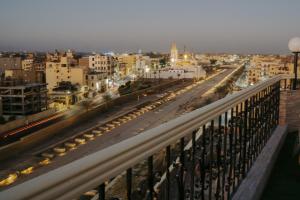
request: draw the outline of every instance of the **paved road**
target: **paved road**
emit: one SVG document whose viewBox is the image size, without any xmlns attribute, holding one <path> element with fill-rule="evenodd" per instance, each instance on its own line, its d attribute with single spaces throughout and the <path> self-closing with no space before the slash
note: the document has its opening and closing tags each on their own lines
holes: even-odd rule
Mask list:
<svg viewBox="0 0 300 200">
<path fill-rule="evenodd" d="M 67 138 L 69 138 L 98 124 L 101 124 L 106 122 L 132 110 L 138 105 L 158 99 L 157 94 L 153 94 L 155 95 L 140 96 L 139 101 L 132 101 L 123 104 L 119 106 L 113 106 L 108 112 L 100 113 L 95 113 L 90 116 L 90 118 L 81 118 L 80 121 L 75 121 L 78 123 L 74 123 L 66 128 L 62 128 L 56 131 L 55 135 L 54 135 L 46 141 L 41 144 L 39 144 L 32 148 L 26 150 L 8 159 L 1 163 L 0 168 L 0 178 L 10 173 L 23 168 L 31 164 L 36 162 L 37 158 L 35 155 L 43 150 Z M 163 91 L 165 92 L 175 90 L 183 87 L 187 85 L 191 84 L 191 82 L 186 82 L 183 84 L 177 84 Z M 76 109 L 74 109 L 69 112 L 76 112 Z M 33 131 L 37 129 L 32 129 L 29 131 Z M 71 113 L 70 116 L 74 114 Z M 60 119 L 56 121 L 60 121 Z"/>
<path fill-rule="evenodd" d="M 116 128 L 100 137 L 98 137 L 94 140 L 89 142 L 85 145 L 80 146 L 80 148 L 70 152 L 66 155 L 61 157 L 56 157 L 50 165 L 45 166 L 38 169 L 32 174 L 24 177 L 17 181 L 20 182 L 46 172 L 53 169 L 66 164 L 74 160 L 78 159 L 91 153 L 102 149 L 117 143 L 123 140 L 136 135 L 143 131 L 157 126 L 165 122 L 175 118 L 186 111 L 180 108 L 180 107 L 196 97 L 199 97 L 223 79 L 235 69 L 227 69 L 227 70 L 209 80 L 208 80 L 188 91 L 178 96 L 173 100 L 160 106 L 157 108 L 142 115 L 137 118 L 130 121 Z M 96 120 L 100 121 L 104 119 L 100 117 L 100 118 L 91 120 L 91 122 L 86 122 L 83 127 L 78 127 L 78 129 L 73 130 L 69 130 L 69 134 L 71 135 L 77 132 L 84 130 L 88 127 L 95 125 Z M 23 161 L 31 160 L 34 159 L 33 152 L 39 149 L 33 149 L 33 151 L 26 153 L 23 157 Z M 13 162 L 6 163 L 6 167 L 13 166 Z M 122 108 L 123 110 L 129 108 Z M 5 169 L 1 167 L 3 171 Z"/>
</svg>

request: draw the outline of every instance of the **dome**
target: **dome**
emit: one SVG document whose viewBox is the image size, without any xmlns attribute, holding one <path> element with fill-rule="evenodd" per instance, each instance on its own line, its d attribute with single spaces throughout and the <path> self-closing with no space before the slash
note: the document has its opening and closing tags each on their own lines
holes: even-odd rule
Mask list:
<svg viewBox="0 0 300 200">
<path fill-rule="evenodd" d="M 300 39 L 299 37 L 295 37 L 291 39 L 290 38 L 288 45 L 290 51 L 295 52 L 300 52 Z"/>
</svg>

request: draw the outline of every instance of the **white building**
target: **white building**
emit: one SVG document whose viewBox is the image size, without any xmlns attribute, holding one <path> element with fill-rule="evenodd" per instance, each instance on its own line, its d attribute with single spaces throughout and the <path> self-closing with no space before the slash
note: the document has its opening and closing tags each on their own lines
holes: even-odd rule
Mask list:
<svg viewBox="0 0 300 200">
<path fill-rule="evenodd" d="M 200 66 L 191 66 L 187 67 L 171 67 L 145 73 L 144 77 L 147 78 L 159 78 L 166 79 L 170 78 L 177 79 L 196 79 L 205 78 L 206 76 L 206 71 Z"/>
<path fill-rule="evenodd" d="M 136 55 L 136 60 L 134 72 L 137 76 L 142 76 L 143 72 L 144 74 L 146 70 L 148 68 L 150 68 L 151 64 L 151 60 L 149 56 Z"/>
</svg>

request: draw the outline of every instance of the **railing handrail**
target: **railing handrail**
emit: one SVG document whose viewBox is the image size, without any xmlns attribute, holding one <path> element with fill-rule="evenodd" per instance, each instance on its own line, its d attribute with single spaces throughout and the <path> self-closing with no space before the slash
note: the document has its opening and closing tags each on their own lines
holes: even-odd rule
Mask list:
<svg viewBox="0 0 300 200">
<path fill-rule="evenodd" d="M 277 76 L 233 94 L 208 105 L 172 120 L 157 127 L 149 130 L 104 149 L 96 152 L 39 176 L 0 192 L 0 199 L 22 199 L 26 198 L 33 199 L 71 199 L 93 188 L 96 188 L 101 183 L 114 177 L 164 148 L 174 143 L 183 137 L 237 105 L 259 92 L 283 79 L 288 78 L 284 75 L 277 75 Z"/>
</svg>

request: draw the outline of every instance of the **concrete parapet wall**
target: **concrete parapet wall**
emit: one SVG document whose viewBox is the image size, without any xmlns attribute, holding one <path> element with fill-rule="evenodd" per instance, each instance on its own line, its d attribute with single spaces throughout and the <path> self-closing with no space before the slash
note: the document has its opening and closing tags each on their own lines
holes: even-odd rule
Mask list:
<svg viewBox="0 0 300 200">
<path fill-rule="evenodd" d="M 6 123 L 2 125 L 0 125 L 0 133 L 3 133 L 17 128 L 20 127 L 27 125 L 27 123 L 31 123 L 48 117 L 54 114 L 55 113 L 55 109 L 49 109 L 35 114 L 26 116 L 22 118 L 17 119 Z"/>
<path fill-rule="evenodd" d="M 232 199 L 235 200 L 258 200 L 260 199 L 268 180 L 279 153 L 284 143 L 287 133 L 287 125 L 283 126 L 278 126 L 259 155 L 248 173 L 246 177 L 238 188 Z"/>
</svg>

